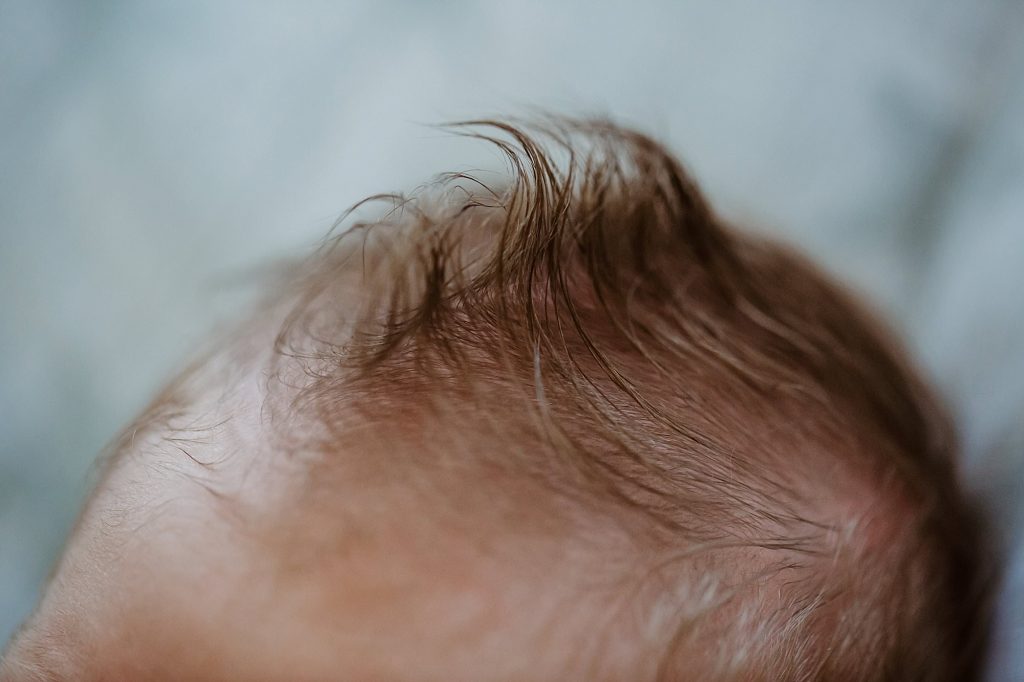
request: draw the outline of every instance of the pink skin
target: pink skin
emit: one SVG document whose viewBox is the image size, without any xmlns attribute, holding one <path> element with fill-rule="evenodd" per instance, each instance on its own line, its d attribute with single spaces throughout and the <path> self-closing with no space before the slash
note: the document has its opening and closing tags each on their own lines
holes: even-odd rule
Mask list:
<svg viewBox="0 0 1024 682">
<path fill-rule="evenodd" d="M 632 677 L 653 666 L 637 656 L 643 646 L 619 647 L 615 626 L 598 638 L 592 631 L 608 617 L 599 604 L 620 575 L 613 560 L 604 560 L 607 570 L 580 570 L 581 565 L 602 566 L 591 554 L 627 556 L 635 550 L 620 529 L 606 528 L 599 546 L 582 543 L 581 521 L 569 519 L 525 481 L 454 478 L 420 491 L 411 485 L 370 429 L 353 437 L 363 448 L 337 453 L 329 486 L 310 487 L 308 459 L 292 452 L 282 457 L 266 416 L 265 355 L 239 352 L 237 342 L 231 352 L 217 355 L 179 382 L 165 399 L 189 405 L 169 429 L 162 422 L 131 433 L 88 504 L 38 608 L 14 642 L 0 669 L 1 682 L 40 680 L 453 680 L 558 679 L 585 671 L 589 679 Z M 439 507 L 430 495 L 443 495 L 447 511 L 424 513 Z M 510 495 L 531 501 L 527 506 L 502 504 Z M 589 666 L 601 659 L 598 675 Z"/>
</svg>

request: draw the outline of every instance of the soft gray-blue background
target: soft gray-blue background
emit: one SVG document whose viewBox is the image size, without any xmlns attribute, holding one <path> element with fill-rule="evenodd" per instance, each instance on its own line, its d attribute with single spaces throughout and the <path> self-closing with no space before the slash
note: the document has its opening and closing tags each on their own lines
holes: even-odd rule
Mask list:
<svg viewBox="0 0 1024 682">
<path fill-rule="evenodd" d="M 418 125 L 467 116 L 517 112 L 534 105 L 571 113 L 606 113 L 659 135 L 684 157 L 728 216 L 792 238 L 868 295 L 892 317 L 953 403 L 962 422 L 970 481 L 993 513 L 1009 559 L 991 678 L 1024 680 L 1024 144 L 1024 3 L 1017 0 L 631 2 L 353 2 L 349 3 L 0 1 L 0 643 L 29 609 L 84 493 L 90 461 L 219 317 L 231 312 L 251 267 L 301 250 L 322 235 L 336 213 L 367 193 L 412 187 L 439 170 L 497 163 L 493 155 Z"/>
</svg>

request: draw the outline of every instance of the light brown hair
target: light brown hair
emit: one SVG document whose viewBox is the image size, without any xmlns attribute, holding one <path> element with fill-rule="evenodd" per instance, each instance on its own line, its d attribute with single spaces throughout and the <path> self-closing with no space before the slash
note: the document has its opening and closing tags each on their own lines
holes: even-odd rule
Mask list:
<svg viewBox="0 0 1024 682">
<path fill-rule="evenodd" d="M 501 475 L 528 477 L 570 507 L 614 518 L 645 539 L 646 565 L 667 586 L 686 584 L 658 638 L 660 676 L 674 680 L 692 663 L 695 644 L 712 635 L 706 671 L 715 678 L 962 680 L 977 674 L 984 633 L 984 575 L 977 522 L 955 479 L 956 444 L 947 417 L 884 329 L 851 298 L 797 254 L 771 241 L 734 231 L 715 214 L 677 160 L 650 138 L 605 122 L 552 119 L 539 124 L 476 120 L 450 129 L 495 145 L 510 166 L 509 178 L 487 183 L 482 174 L 450 173 L 412 197 L 373 197 L 391 207 L 380 218 L 343 225 L 302 273 L 297 303 L 278 339 L 277 379 L 302 388 L 291 408 L 323 425 L 322 449 L 328 454 L 354 421 L 400 424 L 404 440 L 419 443 L 417 467 L 439 476 L 453 456 L 491 467 Z M 426 428 L 456 454 L 442 457 L 423 434 Z M 703 584 L 687 566 L 715 579 Z"/>
</svg>

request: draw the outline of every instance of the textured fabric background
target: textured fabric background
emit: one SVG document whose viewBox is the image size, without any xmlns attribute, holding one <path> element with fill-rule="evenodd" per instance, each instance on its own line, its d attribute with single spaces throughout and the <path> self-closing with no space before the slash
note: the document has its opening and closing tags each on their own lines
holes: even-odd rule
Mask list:
<svg viewBox="0 0 1024 682">
<path fill-rule="evenodd" d="M 370 192 L 409 188 L 451 167 L 500 167 L 498 157 L 481 147 L 453 140 L 419 125 L 468 116 L 522 112 L 533 106 L 571 113 L 607 114 L 658 135 L 683 157 L 728 217 L 795 240 L 891 316 L 942 387 L 961 419 L 970 481 L 992 512 L 1008 557 L 991 679 L 1024 680 L 1024 39 L 1024 3 L 1014 0 L 942 0 L 631 2 L 628 7 L 592 2 L 357 2 L 325 4 L 220 2 L 65 2 L 0 0 L 0 643 L 30 608 L 85 492 L 92 459 L 214 324 L 239 306 L 255 267 L 310 246 L 346 206 Z"/>
</svg>

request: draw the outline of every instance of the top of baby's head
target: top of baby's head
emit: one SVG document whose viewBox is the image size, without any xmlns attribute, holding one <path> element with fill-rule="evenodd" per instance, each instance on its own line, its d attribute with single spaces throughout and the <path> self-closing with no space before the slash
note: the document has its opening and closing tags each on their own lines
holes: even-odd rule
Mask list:
<svg viewBox="0 0 1024 682">
<path fill-rule="evenodd" d="M 61 663 L 82 670 L 121 643 L 114 670 L 144 672 L 152 638 L 214 679 L 513 679 L 964 679 L 976 670 L 982 605 L 974 519 L 955 482 L 952 441 L 944 416 L 887 338 L 855 303 L 802 259 L 774 243 L 734 232 L 715 215 L 677 162 L 650 138 L 600 122 L 554 121 L 541 125 L 482 122 L 453 128 L 493 144 L 506 155 L 512 172 L 499 183 L 455 172 L 413 197 L 386 196 L 373 221 L 346 221 L 248 330 L 168 389 L 111 462 L 50 589 L 20 648 L 26 659 L 33 629 L 67 634 L 104 620 L 55 605 L 74 591 L 103 595 L 113 574 L 149 577 L 117 582 L 116 614 L 132 630 Z M 77 611 L 111 611 L 90 597 L 77 599 Z M 223 640 L 225 630 L 246 641 L 211 648 L 203 639 Z M 267 662 L 264 649 L 274 643 L 288 649 Z M 105 561 L 107 581 L 87 576 Z"/>
</svg>

